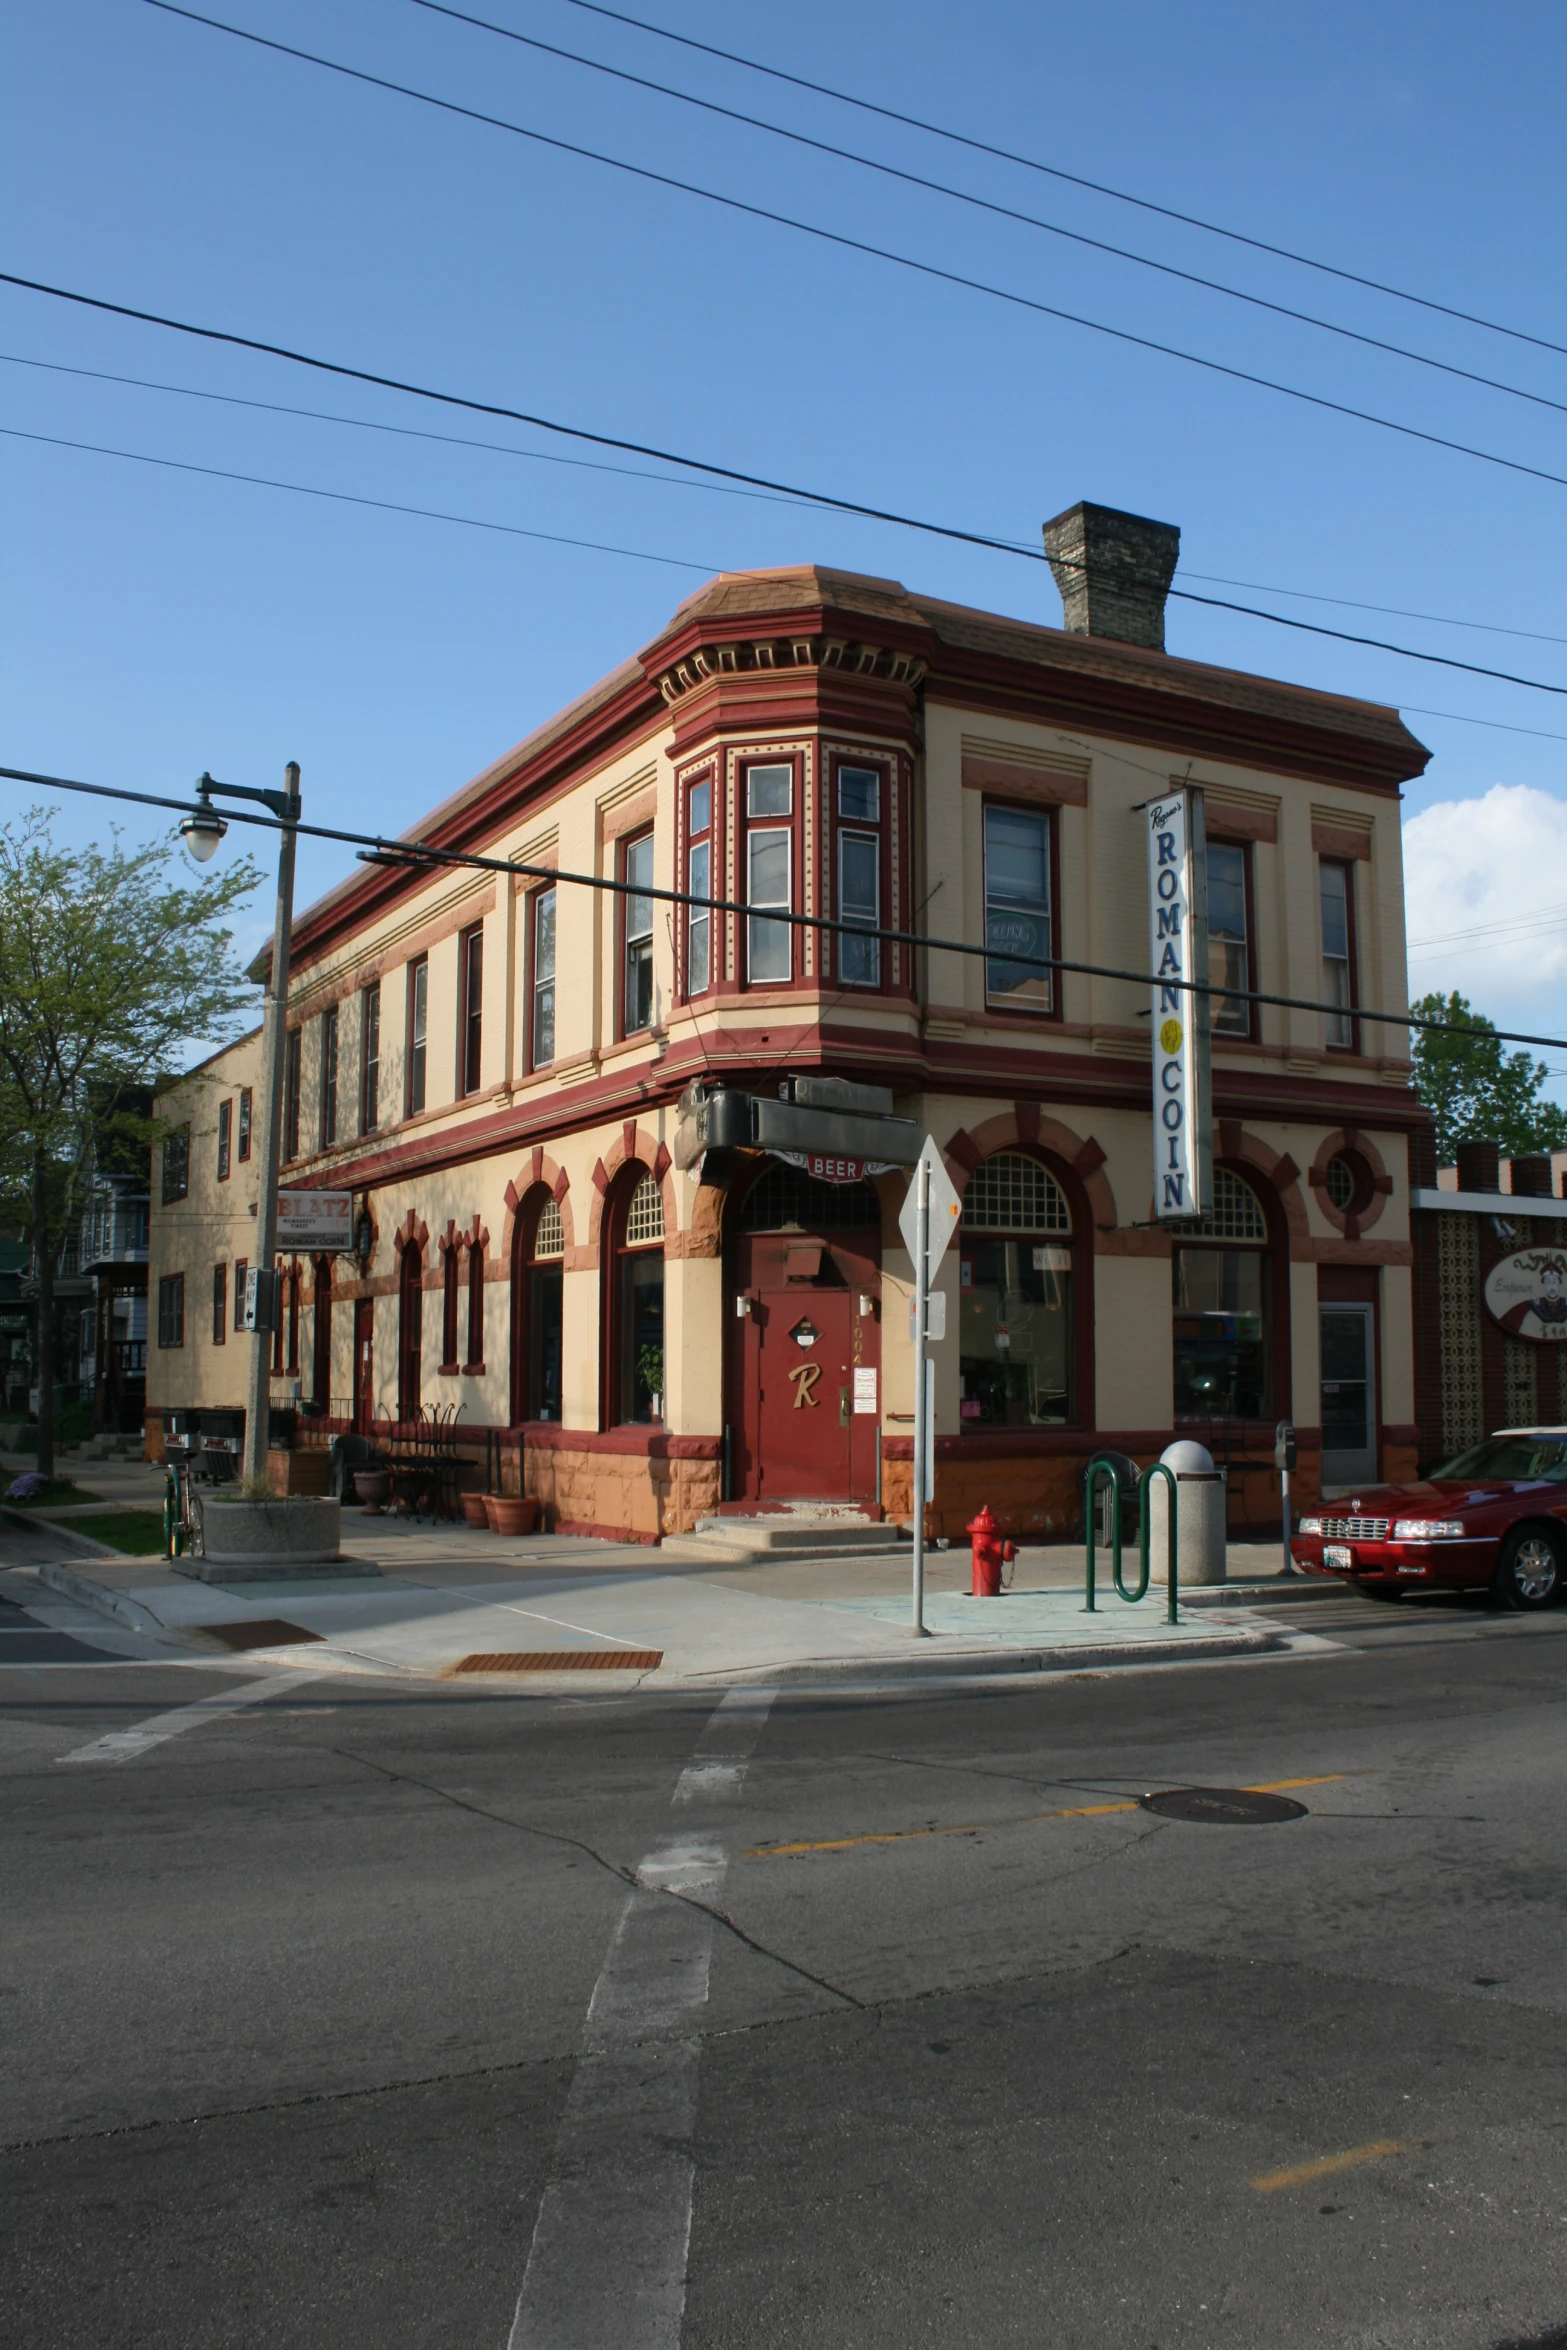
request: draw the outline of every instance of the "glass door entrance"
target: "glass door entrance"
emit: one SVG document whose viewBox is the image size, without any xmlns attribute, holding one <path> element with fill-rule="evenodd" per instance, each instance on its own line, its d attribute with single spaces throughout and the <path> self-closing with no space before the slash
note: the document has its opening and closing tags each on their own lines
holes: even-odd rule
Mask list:
<svg viewBox="0 0 1567 2350">
<path fill-rule="evenodd" d="M 1377 1435 L 1374 1366 L 1374 1309 L 1369 1303 L 1333 1303 L 1319 1306 L 1323 1490 L 1374 1482 L 1377 1474 Z"/>
</svg>

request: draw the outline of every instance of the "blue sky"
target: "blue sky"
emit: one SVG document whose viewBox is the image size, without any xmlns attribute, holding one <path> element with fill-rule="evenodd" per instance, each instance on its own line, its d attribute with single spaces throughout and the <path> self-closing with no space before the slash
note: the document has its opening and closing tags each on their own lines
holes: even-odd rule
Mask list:
<svg viewBox="0 0 1567 2350">
<path fill-rule="evenodd" d="M 1567 685 L 1566 489 L 1390 435 L 359 86 L 127 0 L 24 0 L 8 14 L 3 251 L 20 272 L 1037 545 L 1042 520 L 1084 495 L 1180 524 L 1183 571 L 1537 632 L 1548 642 L 1249 594 L 1282 610 Z M 594 553 L 10 439 L 0 444 L 6 487 L 5 764 L 176 790 L 198 771 L 266 783 L 298 757 L 313 815 L 397 830 L 648 638 L 707 570 L 814 559 L 897 577 L 939 595 L 1057 621 L 1060 603 L 1040 566 L 821 513 L 538 460 L 593 452 L 0 288 L 0 425 L 686 559 L 689 568 Z M 1565 343 L 1559 122 L 1567 23 L 1558 8 L 1033 6 L 799 1 L 785 14 L 694 0 L 630 0 L 637 13 L 1162 202 Z M 1351 344 L 743 129 L 391 0 L 212 0 L 208 12 L 461 102 L 1566 476 L 1567 416 Z M 1563 1033 L 1567 875 L 1558 878 L 1567 701 L 1177 603 L 1171 650 L 1398 703 L 1436 756 L 1409 798 L 1410 920 L 1416 986 L 1460 986 L 1505 1023 Z M 808 96 L 552 0 L 476 0 L 477 12 L 589 55 L 1567 403 L 1567 359 L 1423 312 Z M 10 363 L 25 358 L 508 444 L 509 456 L 171 396 Z M 300 868 L 306 898 L 343 870 L 336 852 L 308 849 Z M 103 822 L 77 808 L 60 821 L 79 837 Z M 1430 709 L 1542 732 L 1492 731 Z"/>
</svg>

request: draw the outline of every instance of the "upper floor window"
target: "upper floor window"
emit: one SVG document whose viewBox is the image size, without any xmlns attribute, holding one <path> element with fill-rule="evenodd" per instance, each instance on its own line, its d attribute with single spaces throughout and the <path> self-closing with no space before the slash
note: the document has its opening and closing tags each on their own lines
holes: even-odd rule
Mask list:
<svg viewBox="0 0 1567 2350">
<path fill-rule="evenodd" d="M 780 764 L 750 767 L 746 772 L 747 846 L 747 906 L 752 909 L 747 922 L 747 977 L 752 984 L 789 982 L 793 974 L 793 925 L 775 917 L 791 910 L 793 833 L 790 824 L 771 825 L 764 820 L 791 817 L 793 767 Z"/>
<path fill-rule="evenodd" d="M 219 1104 L 217 1144 L 217 1175 L 220 1182 L 229 1180 L 231 1169 L 233 1103 L 227 1100 Z"/>
<path fill-rule="evenodd" d="M 881 921 L 881 773 L 876 769 L 842 766 L 837 775 L 838 851 L 838 919 L 874 930 Z M 839 972 L 844 985 L 879 986 L 881 979 L 881 941 L 873 936 L 862 939 L 838 933 Z"/>
<path fill-rule="evenodd" d="M 640 893 L 653 886 L 653 835 L 648 833 L 626 843 L 623 853 L 623 877 L 630 893 L 624 899 L 623 1030 L 628 1035 L 648 1027 L 652 1018 L 653 899 Z"/>
<path fill-rule="evenodd" d="M 424 1110 L 426 1097 L 427 1018 L 428 998 L 428 959 L 423 957 L 410 964 L 408 972 L 407 1048 L 407 1116 L 419 1115 Z"/>
<path fill-rule="evenodd" d="M 300 1155 L 301 1077 L 302 1065 L 302 1029 L 296 1027 L 287 1032 L 285 1053 L 283 1157 L 285 1161 L 296 1160 Z"/>
<path fill-rule="evenodd" d="M 239 1100 L 237 1158 L 241 1163 L 250 1159 L 251 1149 L 253 1100 L 252 1088 L 246 1087 L 241 1089 Z"/>
<path fill-rule="evenodd" d="M 530 1030 L 530 1064 L 534 1069 L 549 1066 L 555 1055 L 556 890 L 551 887 L 538 891 L 532 901 L 532 1000 Z"/>
<path fill-rule="evenodd" d="M 362 990 L 360 1000 L 360 1133 L 372 1133 L 378 1122 L 379 1109 L 380 1019 L 380 982 L 376 981 Z"/>
<path fill-rule="evenodd" d="M 1355 1002 L 1353 866 L 1345 861 L 1322 859 L 1319 866 L 1324 999 L 1334 1007 L 1326 1019 L 1326 1042 L 1330 1049 L 1355 1050 L 1353 1009 Z"/>
<path fill-rule="evenodd" d="M 709 778 L 691 784 L 687 798 L 687 862 L 686 889 L 695 901 L 710 898 L 712 885 L 712 786 Z M 704 904 L 691 904 L 686 911 L 687 956 L 686 991 L 688 996 L 700 994 L 710 986 L 712 978 L 712 923 L 710 909 Z"/>
<path fill-rule="evenodd" d="M 465 1095 L 479 1091 L 481 1078 L 482 1048 L 483 933 L 482 925 L 475 925 L 461 934 L 459 942 L 459 1043 L 460 1091 Z"/>
<path fill-rule="evenodd" d="M 336 1143 L 338 1131 L 338 1068 L 339 1008 L 334 1004 L 321 1015 L 320 1051 L 320 1148 L 325 1149 Z"/>
<path fill-rule="evenodd" d="M 1055 1009 L 1054 973 L 1046 966 L 1053 953 L 1054 812 L 987 802 L 984 808 L 984 870 L 987 1003 L 1004 1009 L 1050 1015 Z"/>
<path fill-rule="evenodd" d="M 188 1192 L 190 1127 L 186 1125 L 174 1129 L 165 1136 L 162 1149 L 161 1190 L 162 1203 L 166 1205 L 186 1197 Z"/>
<path fill-rule="evenodd" d="M 212 1320 L 212 1343 L 217 1346 L 226 1345 L 227 1327 L 227 1288 L 228 1268 L 226 1264 L 216 1264 L 213 1269 Z"/>
<path fill-rule="evenodd" d="M 1245 846 L 1209 840 L 1206 853 L 1209 948 L 1209 982 L 1216 992 L 1209 998 L 1211 1031 L 1217 1035 L 1249 1037 L 1253 1034 L 1253 1007 L 1245 995 L 1231 991 L 1252 989 L 1249 852 Z"/>
<path fill-rule="evenodd" d="M 158 1344 L 160 1348 L 178 1348 L 183 1346 L 184 1328 L 184 1277 L 182 1272 L 160 1277 L 158 1297 Z"/>
</svg>

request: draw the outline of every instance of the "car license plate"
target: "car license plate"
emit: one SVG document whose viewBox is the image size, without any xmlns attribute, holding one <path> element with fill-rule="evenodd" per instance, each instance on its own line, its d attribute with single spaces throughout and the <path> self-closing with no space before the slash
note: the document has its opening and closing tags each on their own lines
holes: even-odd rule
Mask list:
<svg viewBox="0 0 1567 2350">
<path fill-rule="evenodd" d="M 1328 1572 L 1345 1573 L 1352 1571 L 1354 1562 L 1352 1549 L 1346 1545 L 1325 1545 L 1323 1553 L 1323 1565 Z"/>
</svg>

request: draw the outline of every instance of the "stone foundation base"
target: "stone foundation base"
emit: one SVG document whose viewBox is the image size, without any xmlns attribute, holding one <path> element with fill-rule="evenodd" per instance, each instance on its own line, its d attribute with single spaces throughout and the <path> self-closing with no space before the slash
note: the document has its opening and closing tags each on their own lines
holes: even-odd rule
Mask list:
<svg viewBox="0 0 1567 2350">
<path fill-rule="evenodd" d="M 568 1442 L 524 1446 L 524 1491 L 540 1502 L 541 1522 L 551 1530 L 591 1533 L 599 1537 L 647 1543 L 694 1530 L 698 1518 L 714 1510 L 720 1498 L 721 1471 L 718 1460 L 572 1447 Z"/>
</svg>

